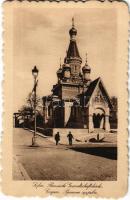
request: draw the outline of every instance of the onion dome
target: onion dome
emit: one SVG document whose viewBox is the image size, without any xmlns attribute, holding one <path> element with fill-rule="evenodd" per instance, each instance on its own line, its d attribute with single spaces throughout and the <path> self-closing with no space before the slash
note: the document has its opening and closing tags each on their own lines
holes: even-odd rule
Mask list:
<svg viewBox="0 0 130 200">
<path fill-rule="evenodd" d="M 66 70 L 70 70 L 71 68 L 69 64 L 65 63 L 64 65 L 63 63 L 63 68 Z"/>
<path fill-rule="evenodd" d="M 57 75 L 62 73 L 62 69 L 60 67 L 57 71 Z"/>
<path fill-rule="evenodd" d="M 57 76 L 59 81 L 62 77 L 62 69 L 60 67 L 57 71 Z"/>
<path fill-rule="evenodd" d="M 82 69 L 83 73 L 87 73 L 86 72 L 90 73 L 91 71 L 91 69 L 89 65 L 88 67 L 87 60 L 87 53 L 86 56 L 86 62 Z"/>
<path fill-rule="evenodd" d="M 90 66 L 89 66 L 85 64 L 85 67 L 84 65 L 82 69 L 83 73 L 86 72 L 90 72 L 91 70 Z"/>
<path fill-rule="evenodd" d="M 77 35 L 77 31 L 75 27 L 74 26 L 74 18 L 72 18 L 72 27 L 69 32 L 70 36 L 72 37 L 74 34 L 76 36 Z"/>
<path fill-rule="evenodd" d="M 70 36 L 75 35 L 77 35 L 77 30 L 73 27 L 72 27 L 69 32 Z"/>
</svg>

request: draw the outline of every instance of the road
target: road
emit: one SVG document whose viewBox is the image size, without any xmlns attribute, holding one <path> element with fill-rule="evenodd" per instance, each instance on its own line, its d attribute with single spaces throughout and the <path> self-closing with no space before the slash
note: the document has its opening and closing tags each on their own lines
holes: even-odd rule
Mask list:
<svg viewBox="0 0 130 200">
<path fill-rule="evenodd" d="M 71 149 L 66 145 L 60 145 L 56 146 L 55 143 L 47 138 L 43 138 L 39 136 L 37 138 L 37 142 L 40 147 L 31 147 L 32 133 L 27 130 L 15 128 L 13 135 L 13 178 L 16 180 L 63 180 L 92 181 L 107 180 L 116 180 L 117 174 L 117 162 L 116 158 L 107 156 L 107 154 L 97 153 L 98 149 L 94 149 L 94 151 L 83 151 L 80 149 Z"/>
</svg>

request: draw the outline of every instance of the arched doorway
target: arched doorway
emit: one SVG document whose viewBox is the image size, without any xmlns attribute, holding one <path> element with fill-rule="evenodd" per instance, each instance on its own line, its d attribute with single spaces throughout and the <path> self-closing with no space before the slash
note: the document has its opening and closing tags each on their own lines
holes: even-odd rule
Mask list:
<svg viewBox="0 0 130 200">
<path fill-rule="evenodd" d="M 98 128 L 105 129 L 105 113 L 103 109 L 97 108 L 93 114 L 93 124 L 94 128 Z"/>
</svg>

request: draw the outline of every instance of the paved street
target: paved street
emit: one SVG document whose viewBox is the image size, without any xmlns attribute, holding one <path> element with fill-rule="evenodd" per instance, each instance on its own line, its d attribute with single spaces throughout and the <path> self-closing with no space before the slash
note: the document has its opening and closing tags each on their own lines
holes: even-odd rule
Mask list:
<svg viewBox="0 0 130 200">
<path fill-rule="evenodd" d="M 30 146 L 31 144 L 32 134 L 29 130 L 18 129 L 14 129 L 14 138 L 13 143 L 14 147 L 13 164 L 13 176 L 15 180 L 30 180 L 28 179 L 37 180 L 81 180 L 85 181 L 108 180 L 116 180 L 116 173 L 117 161 L 114 156 L 108 156 L 108 154 L 111 155 L 110 149 L 106 149 L 107 154 L 101 154 L 105 151 L 100 148 L 100 152 L 96 147 L 95 149 L 77 148 L 74 145 L 74 149 L 70 149 L 68 145 L 63 145 L 55 146 L 55 143 L 47 138 L 43 138 L 39 136 L 37 138 L 37 142 L 40 146 L 36 148 Z"/>
</svg>

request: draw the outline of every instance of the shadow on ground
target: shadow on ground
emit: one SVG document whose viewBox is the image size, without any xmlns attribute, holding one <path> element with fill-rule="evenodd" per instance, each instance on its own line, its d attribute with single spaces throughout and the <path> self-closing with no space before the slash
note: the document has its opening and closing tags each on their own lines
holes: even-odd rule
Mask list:
<svg viewBox="0 0 130 200">
<path fill-rule="evenodd" d="M 93 155 L 98 156 L 104 157 L 109 159 L 116 160 L 117 160 L 117 147 L 89 147 L 91 148 L 87 147 L 82 148 L 84 147 L 71 147 L 71 149 L 76 151 L 84 153 Z"/>
</svg>

